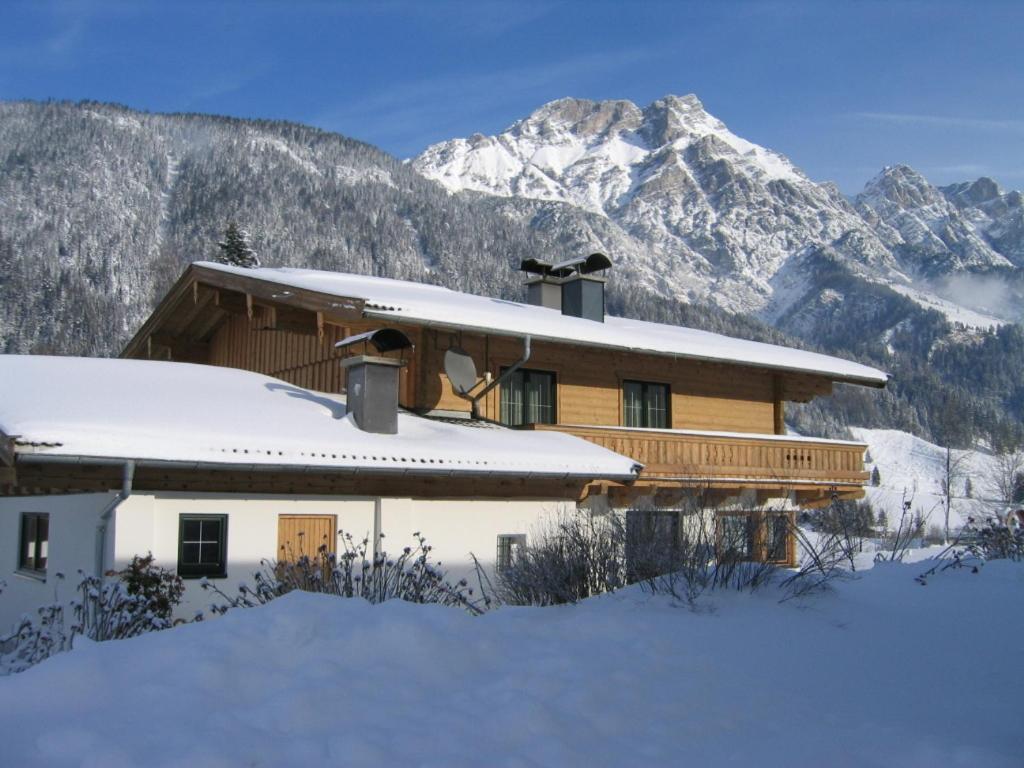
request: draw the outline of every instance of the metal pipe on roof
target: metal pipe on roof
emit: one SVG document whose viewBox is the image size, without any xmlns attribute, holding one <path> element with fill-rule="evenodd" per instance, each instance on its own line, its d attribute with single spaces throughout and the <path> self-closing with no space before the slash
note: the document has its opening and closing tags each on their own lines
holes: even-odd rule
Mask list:
<svg viewBox="0 0 1024 768">
<path fill-rule="evenodd" d="M 531 353 L 531 336 L 528 335 L 523 338 L 524 344 L 524 351 L 522 357 L 497 378 L 489 384 L 484 387 L 477 395 L 471 397 L 471 414 L 474 419 L 480 419 L 479 415 L 478 402 L 497 386 L 503 382 L 520 368 L 524 364 L 530 359 Z"/>
</svg>

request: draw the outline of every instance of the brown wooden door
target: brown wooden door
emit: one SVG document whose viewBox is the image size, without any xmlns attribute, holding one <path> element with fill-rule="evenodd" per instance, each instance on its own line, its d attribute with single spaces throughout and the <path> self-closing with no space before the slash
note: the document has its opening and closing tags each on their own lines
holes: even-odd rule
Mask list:
<svg viewBox="0 0 1024 768">
<path fill-rule="evenodd" d="M 293 562 L 304 555 L 316 560 L 321 547 L 325 546 L 328 553 L 335 553 L 337 538 L 336 517 L 332 515 L 279 515 L 277 556 L 279 562 Z"/>
</svg>

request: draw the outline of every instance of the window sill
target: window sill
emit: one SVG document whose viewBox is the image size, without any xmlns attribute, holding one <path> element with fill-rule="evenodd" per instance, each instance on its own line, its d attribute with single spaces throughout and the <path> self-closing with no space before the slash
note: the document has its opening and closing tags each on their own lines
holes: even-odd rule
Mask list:
<svg viewBox="0 0 1024 768">
<path fill-rule="evenodd" d="M 23 570 L 25 569 L 16 569 L 14 572 L 15 575 L 25 579 L 41 583 L 46 583 L 46 572 Z"/>
<path fill-rule="evenodd" d="M 227 578 L 227 573 L 222 573 L 213 575 L 205 574 L 191 574 L 187 575 L 178 573 L 178 577 L 185 581 L 196 581 L 206 579 L 211 581 L 216 580 L 222 580 Z"/>
</svg>

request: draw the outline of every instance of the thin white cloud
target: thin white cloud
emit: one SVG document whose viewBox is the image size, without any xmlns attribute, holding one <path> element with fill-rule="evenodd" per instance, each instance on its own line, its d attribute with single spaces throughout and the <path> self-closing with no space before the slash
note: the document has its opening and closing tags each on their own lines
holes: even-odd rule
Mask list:
<svg viewBox="0 0 1024 768">
<path fill-rule="evenodd" d="M 657 53 L 649 49 L 626 49 L 615 52 L 603 52 L 485 73 L 461 73 L 404 82 L 360 100 L 341 105 L 309 119 L 315 124 L 375 143 L 393 143 L 403 145 L 399 151 L 419 152 L 433 137 L 451 138 L 447 129 L 453 126 L 457 116 L 464 121 L 467 106 L 472 105 L 472 114 L 482 117 L 524 98 L 536 107 L 535 94 L 557 91 L 557 96 L 564 96 L 585 80 L 590 83 L 594 77 L 653 57 Z"/>
<path fill-rule="evenodd" d="M 971 118 L 924 114 L 879 112 L 856 112 L 852 116 L 861 119 L 899 125 L 930 126 L 944 128 L 958 128 L 999 132 L 1024 133 L 1024 120 Z"/>
</svg>

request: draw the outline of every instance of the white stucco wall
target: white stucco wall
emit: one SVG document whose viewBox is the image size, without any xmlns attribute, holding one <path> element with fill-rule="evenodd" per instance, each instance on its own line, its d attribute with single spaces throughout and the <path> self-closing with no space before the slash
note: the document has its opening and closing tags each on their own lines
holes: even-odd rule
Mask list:
<svg viewBox="0 0 1024 768">
<path fill-rule="evenodd" d="M 374 535 L 374 497 L 322 497 L 243 496 L 232 494 L 134 494 L 117 509 L 115 524 L 114 568 L 121 568 L 136 554 L 153 553 L 158 565 L 171 569 L 177 568 L 179 516 L 183 514 L 215 514 L 228 516 L 227 577 L 213 582 L 227 594 L 235 594 L 240 583 L 252 583 L 252 575 L 260 566 L 260 560 L 277 557 L 279 515 L 335 515 L 338 528 L 359 540 Z M 547 514 L 559 510 L 561 501 L 437 500 L 382 498 L 381 503 L 381 529 L 385 534 L 384 549 L 394 554 L 415 543 L 412 533 L 420 531 L 433 547 L 432 561 L 440 562 L 453 581 L 472 573 L 471 552 L 483 563 L 493 568 L 498 534 L 527 533 Z M 213 598 L 201 589 L 197 580 L 186 580 L 186 593 L 178 614 L 186 617 L 207 609 Z M 344 550 L 340 540 L 337 551 Z"/>
<path fill-rule="evenodd" d="M 375 533 L 375 499 L 371 497 L 289 497 L 266 495 L 171 493 L 135 493 L 119 506 L 109 526 L 104 570 L 123 568 L 133 556 L 153 552 L 157 564 L 172 570 L 177 569 L 179 516 L 183 514 L 215 514 L 228 516 L 227 577 L 215 582 L 227 594 L 235 594 L 240 583 L 251 581 L 262 560 L 277 557 L 279 515 L 335 515 L 338 527 L 358 540 Z M 65 602 L 73 597 L 80 569 L 92 573 L 95 568 L 96 529 L 101 513 L 114 496 L 110 493 L 0 498 L 0 577 L 7 585 L 0 597 L 0 631 L 4 631 L 24 613 L 31 613 L 57 596 Z M 471 552 L 488 568 L 493 568 L 498 534 L 531 534 L 548 518 L 575 506 L 555 500 L 433 500 L 385 497 L 381 501 L 380 529 L 385 533 L 384 548 L 392 554 L 415 544 L 412 534 L 420 531 L 432 546 L 432 561 L 441 563 L 452 581 L 473 575 Z M 45 512 L 50 514 L 49 561 L 45 580 L 17 573 L 19 524 L 21 512 Z M 188 580 L 179 616 L 187 617 L 208 608 L 212 597 L 200 589 L 197 580 Z M 754 499 L 742 496 L 729 499 L 719 509 L 752 507 Z M 777 509 L 792 508 L 790 499 L 777 499 L 770 506 Z M 598 513 L 604 509 L 598 498 L 589 505 Z M 67 578 L 58 587 L 56 573 L 64 573 Z"/>
<path fill-rule="evenodd" d="M 111 493 L 0 498 L 0 580 L 6 584 L 0 597 L 0 634 L 6 632 L 25 612 L 34 616 L 40 606 L 57 600 L 66 603 L 73 599 L 80 578 L 79 569 L 91 574 L 95 570 L 96 532 L 101 512 L 115 496 Z M 17 572 L 21 513 L 26 512 L 49 513 L 49 535 L 48 558 L 45 579 Z M 108 527 L 107 547 L 109 551 L 114 532 Z M 58 579 L 57 573 L 64 573 L 65 579 Z"/>
</svg>

